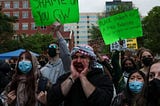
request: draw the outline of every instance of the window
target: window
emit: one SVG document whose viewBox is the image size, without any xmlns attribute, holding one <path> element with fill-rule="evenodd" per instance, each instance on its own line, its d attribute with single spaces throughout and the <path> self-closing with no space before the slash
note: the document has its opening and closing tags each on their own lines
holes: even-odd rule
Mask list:
<svg viewBox="0 0 160 106">
<path fill-rule="evenodd" d="M 80 16 L 80 18 L 87 18 L 87 16 Z"/>
<path fill-rule="evenodd" d="M 10 2 L 5 2 L 4 5 L 5 8 L 10 8 Z"/>
<path fill-rule="evenodd" d="M 19 2 L 15 1 L 13 3 L 13 8 L 19 8 Z"/>
<path fill-rule="evenodd" d="M 23 8 L 28 8 L 28 1 L 23 1 Z"/>
<path fill-rule="evenodd" d="M 28 18 L 28 11 L 23 11 L 22 14 L 22 18 Z"/>
<path fill-rule="evenodd" d="M 33 19 L 33 14 L 31 12 L 31 16 Z"/>
<path fill-rule="evenodd" d="M 19 23 L 14 23 L 13 26 L 14 31 L 15 30 L 19 30 Z"/>
<path fill-rule="evenodd" d="M 97 22 L 97 20 L 90 20 L 90 23 L 94 23 L 93 24 Z"/>
<path fill-rule="evenodd" d="M 79 28 L 87 28 L 87 26 L 79 26 Z"/>
<path fill-rule="evenodd" d="M 28 23 L 22 23 L 22 30 L 28 30 Z"/>
<path fill-rule="evenodd" d="M 13 12 L 13 16 L 17 17 L 18 19 L 19 17 L 19 12 Z"/>
<path fill-rule="evenodd" d="M 87 33 L 87 31 L 80 31 L 80 33 Z"/>
<path fill-rule="evenodd" d="M 78 38 L 83 39 L 87 39 L 89 37 L 87 36 L 81 36 Z"/>
<path fill-rule="evenodd" d="M 46 26 L 41 26 L 41 29 L 44 30 L 46 29 Z"/>
<path fill-rule="evenodd" d="M 114 10 L 119 7 L 117 6 L 119 5 L 113 4 L 106 6 L 106 12 L 109 12 L 114 9 Z"/>
<path fill-rule="evenodd" d="M 69 29 L 69 26 L 64 26 L 64 29 Z"/>
<path fill-rule="evenodd" d="M 10 12 L 5 12 L 4 14 L 8 16 L 9 18 L 10 16 Z"/>
<path fill-rule="evenodd" d="M 31 29 L 33 30 L 37 29 L 37 26 L 36 28 L 35 23 L 31 23 Z"/>
<path fill-rule="evenodd" d="M 88 16 L 91 18 L 96 18 L 97 20 L 97 16 Z"/>
<path fill-rule="evenodd" d="M 78 23 L 86 23 L 86 21 L 81 21 Z"/>
<path fill-rule="evenodd" d="M 80 41 L 79 44 L 88 44 L 88 42 L 86 41 Z"/>
<path fill-rule="evenodd" d="M 93 37 L 89 36 L 88 35 L 88 39 L 91 39 Z"/>
</svg>

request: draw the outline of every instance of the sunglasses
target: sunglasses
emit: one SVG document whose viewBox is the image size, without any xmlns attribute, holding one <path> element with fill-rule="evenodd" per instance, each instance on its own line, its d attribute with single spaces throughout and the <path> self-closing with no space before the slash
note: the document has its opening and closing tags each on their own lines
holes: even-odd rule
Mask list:
<svg viewBox="0 0 160 106">
<path fill-rule="evenodd" d="M 48 46 L 50 47 L 48 48 L 54 48 L 54 49 L 58 48 L 56 44 L 52 44 Z"/>
</svg>

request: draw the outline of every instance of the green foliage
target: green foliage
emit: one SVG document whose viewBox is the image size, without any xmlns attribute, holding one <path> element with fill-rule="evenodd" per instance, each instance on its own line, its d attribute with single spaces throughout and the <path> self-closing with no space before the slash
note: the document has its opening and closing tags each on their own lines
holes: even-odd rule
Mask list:
<svg viewBox="0 0 160 106">
<path fill-rule="evenodd" d="M 103 54 L 109 53 L 109 45 L 105 45 L 103 40 L 102 35 L 98 26 L 92 25 L 92 27 L 93 28 L 89 29 L 89 33 L 91 33 L 91 38 L 92 42 L 93 42 L 95 43 L 90 45 L 98 44 L 97 45 L 99 46 L 97 46 L 101 51 L 101 53 L 105 53 Z"/>
<path fill-rule="evenodd" d="M 92 27 L 93 28 L 89 29 L 89 33 L 91 33 L 91 39 L 94 43 L 95 44 L 99 45 L 101 52 L 105 54 L 110 54 L 110 45 L 105 45 L 103 40 L 102 35 L 98 26 L 92 25 Z M 110 17 L 111 16 L 119 13 L 125 12 L 125 11 L 133 9 L 134 8 L 125 4 L 120 4 L 122 5 L 118 5 L 117 8 L 112 8 L 110 12 L 108 13 Z M 104 18 L 105 18 L 105 16 L 103 17 L 104 16 L 99 16 L 99 19 Z"/>
<path fill-rule="evenodd" d="M 15 17 L 9 17 L 1 12 L 2 8 L 0 5 L 0 53 L 16 50 L 21 48 L 26 49 L 39 53 L 41 53 L 46 50 L 47 46 L 52 42 L 54 41 L 53 36 L 51 35 L 45 35 L 37 33 L 37 34 L 30 36 L 27 37 L 25 34 L 17 36 L 17 38 L 13 40 L 13 36 L 15 32 L 13 29 L 13 23 L 15 23 L 17 18 Z"/>
<path fill-rule="evenodd" d="M 12 50 L 14 50 L 18 49 L 20 44 L 19 43 L 17 40 L 7 40 L 9 41 L 4 41 L 6 42 L 2 43 L 0 49 L 1 47 L 0 51 L 1 50 L 0 52 L 4 52 Z"/>
<path fill-rule="evenodd" d="M 52 35 L 48 35 L 38 34 L 37 32 L 37 34 L 30 36 L 26 37 L 28 36 L 21 36 L 16 40 L 10 40 L 5 42 L 0 46 L 1 48 L 0 52 L 6 52 L 14 50 L 21 48 L 26 49 L 39 53 L 41 53 L 46 50 L 47 47 L 50 43 L 56 41 L 54 40 Z"/>
<path fill-rule="evenodd" d="M 143 21 L 142 19 L 143 30 L 144 38 L 143 36 L 143 41 L 141 46 L 143 46 L 147 48 L 152 50 L 155 53 L 160 53 L 160 45 L 159 47 L 160 43 L 159 41 L 160 37 L 160 6 L 157 6 L 153 8 L 152 9 L 148 14 L 148 16 L 144 17 Z"/>
<path fill-rule="evenodd" d="M 92 29 L 89 29 L 89 33 L 92 33 L 90 34 L 95 36 L 91 36 L 91 39 L 97 39 L 101 38 L 100 34 L 101 36 L 100 28 L 99 30 L 98 26 L 92 25 Z"/>
<path fill-rule="evenodd" d="M 0 6 L 0 43 L 1 45 L 4 41 L 11 40 L 13 36 L 13 35 L 15 32 L 13 29 L 13 23 L 16 22 L 16 17 L 9 17 L 1 12 L 1 8 L 2 9 Z"/>
</svg>

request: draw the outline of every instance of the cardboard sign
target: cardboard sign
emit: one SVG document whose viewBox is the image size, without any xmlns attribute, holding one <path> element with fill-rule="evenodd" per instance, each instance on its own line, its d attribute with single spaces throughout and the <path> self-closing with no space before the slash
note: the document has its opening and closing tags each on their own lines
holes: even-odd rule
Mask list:
<svg viewBox="0 0 160 106">
<path fill-rule="evenodd" d="M 36 26 L 45 26 L 53 24 L 57 19 L 62 23 L 66 23 L 79 22 L 79 13 L 78 0 L 30 0 L 30 1 L 32 12 Z"/>
<path fill-rule="evenodd" d="M 135 10 L 132 10 L 125 12 L 112 16 L 99 20 L 98 22 L 105 44 L 111 44 L 121 39 L 122 40 L 129 38 L 135 38 L 143 35 L 142 31 L 142 27 L 140 19 L 139 13 L 137 9 L 133 9 Z"/>
<path fill-rule="evenodd" d="M 138 49 L 137 39 L 136 38 L 134 39 L 127 39 L 127 48 L 133 49 L 136 50 Z"/>
<path fill-rule="evenodd" d="M 127 39 L 125 39 L 124 41 L 123 39 L 123 44 L 121 45 L 120 46 L 119 42 L 115 42 L 110 45 L 110 52 L 117 50 L 120 51 L 121 50 L 125 50 L 127 47 Z"/>
</svg>

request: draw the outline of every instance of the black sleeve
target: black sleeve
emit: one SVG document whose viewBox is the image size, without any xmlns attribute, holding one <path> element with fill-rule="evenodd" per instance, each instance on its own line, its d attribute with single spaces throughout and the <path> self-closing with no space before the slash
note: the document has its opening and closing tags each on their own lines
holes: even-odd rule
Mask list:
<svg viewBox="0 0 160 106">
<path fill-rule="evenodd" d="M 61 104 L 63 102 L 64 98 L 64 97 L 61 90 L 61 84 L 69 75 L 69 73 L 65 74 L 59 77 L 57 80 L 56 84 L 53 84 L 51 88 L 47 91 L 47 106 L 57 106 Z"/>
<path fill-rule="evenodd" d="M 9 76 L 5 75 L 4 73 L 0 72 L 0 93 L 3 91 L 10 81 Z"/>
<path fill-rule="evenodd" d="M 105 77 L 101 77 L 100 79 L 97 79 L 97 84 L 94 84 L 96 87 L 95 91 L 90 95 L 88 99 L 90 105 L 91 103 L 91 106 L 109 106 L 111 102 L 113 95 L 113 85 L 112 81 L 107 77 L 109 76 L 103 76 Z"/>
<path fill-rule="evenodd" d="M 119 61 L 119 51 L 114 51 L 116 52 L 112 55 L 112 59 L 111 63 L 112 61 L 113 71 L 112 76 L 114 85 L 115 85 L 116 92 L 119 93 L 123 90 L 123 85 L 122 88 L 120 83 L 119 83 L 122 77 L 123 73 L 121 69 L 121 67 Z"/>
<path fill-rule="evenodd" d="M 111 104 L 111 106 L 122 106 L 123 102 L 122 104 L 123 100 L 123 96 L 120 94 L 116 96 L 113 100 Z"/>
<path fill-rule="evenodd" d="M 48 90 L 47 97 L 47 106 L 58 106 L 63 100 L 64 96 L 63 96 L 61 91 L 60 84 L 56 84 L 58 85 L 54 85 L 51 87 L 52 88 Z"/>
</svg>

